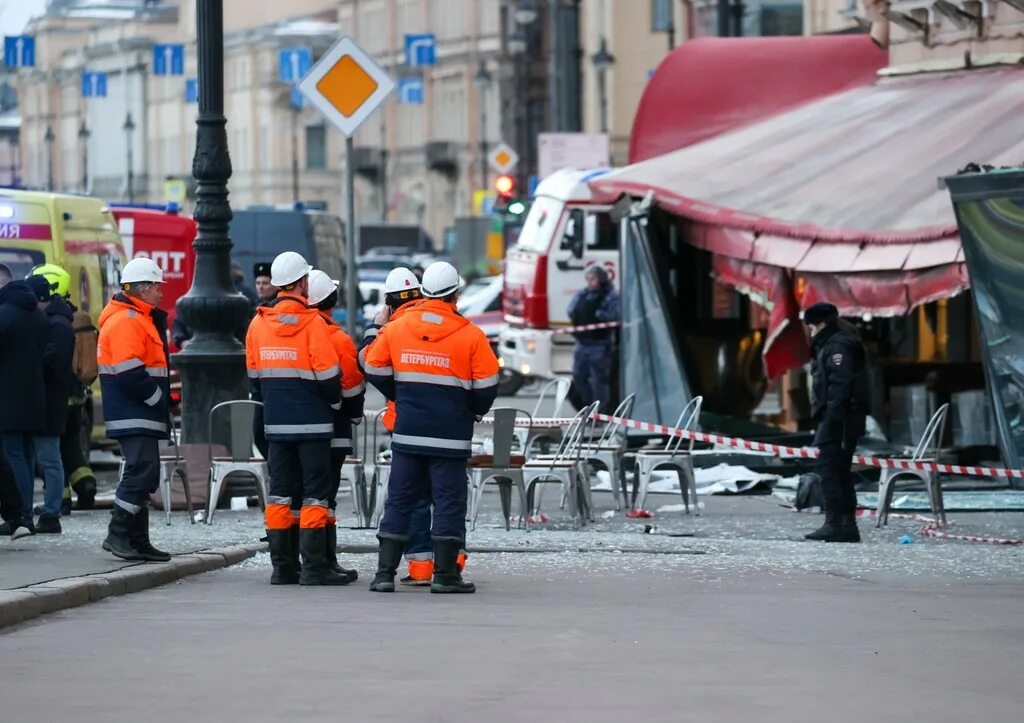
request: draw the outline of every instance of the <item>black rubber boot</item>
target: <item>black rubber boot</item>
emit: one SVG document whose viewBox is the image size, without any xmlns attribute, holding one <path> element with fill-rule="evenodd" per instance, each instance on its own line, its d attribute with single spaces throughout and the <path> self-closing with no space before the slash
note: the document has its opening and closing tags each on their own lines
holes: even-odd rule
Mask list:
<svg viewBox="0 0 1024 723">
<path fill-rule="evenodd" d="M 89 476 L 78 481 L 73 487 L 77 495 L 77 509 L 82 510 L 92 509 L 94 506 L 97 489 L 95 477 Z"/>
<path fill-rule="evenodd" d="M 288 549 L 291 560 L 292 567 L 297 575 L 301 572 L 302 568 L 300 556 L 300 528 L 298 524 L 293 524 L 288 530 L 290 545 Z"/>
<path fill-rule="evenodd" d="M 407 538 L 383 537 L 378 535 L 380 546 L 378 556 L 378 568 L 375 576 L 370 585 L 370 590 L 376 592 L 395 592 L 395 577 L 403 555 Z"/>
<path fill-rule="evenodd" d="M 855 513 L 846 513 L 839 516 L 839 530 L 836 538 L 830 541 L 836 542 L 849 543 L 857 543 L 861 542 L 861 538 Z"/>
<path fill-rule="evenodd" d="M 347 578 L 350 583 L 358 580 L 358 572 L 353 569 L 347 569 L 340 566 L 337 559 L 337 528 L 335 524 L 328 523 L 325 527 L 326 537 L 326 555 L 329 567 L 335 572 Z"/>
<path fill-rule="evenodd" d="M 457 564 L 459 553 L 465 543 L 459 538 L 433 537 L 434 561 L 434 574 L 430 589 L 431 593 L 445 594 L 454 593 L 474 593 L 476 589 L 474 584 L 463 580 Z"/>
<path fill-rule="evenodd" d="M 835 513 L 827 512 L 825 522 L 821 527 L 814 531 L 805 535 L 805 539 L 817 541 L 831 541 L 839 535 L 839 515 Z"/>
<path fill-rule="evenodd" d="M 138 514 L 134 515 L 134 523 L 130 532 L 131 544 L 146 561 L 163 562 L 170 561 L 171 557 L 170 553 L 155 548 L 151 543 L 149 535 L 149 507 L 145 504 Z"/>
<path fill-rule="evenodd" d="M 300 584 L 304 586 L 336 586 L 347 585 L 350 581 L 344 576 L 340 575 L 330 568 L 326 555 L 326 535 L 325 528 L 306 528 L 300 529 L 300 549 L 302 560 L 302 569 L 300 573 Z"/>
<path fill-rule="evenodd" d="M 292 541 L 291 528 L 282 530 L 267 530 L 267 538 L 273 571 L 270 581 L 272 585 L 293 585 L 299 583 L 299 573 L 294 564 L 292 552 Z"/>
<path fill-rule="evenodd" d="M 129 560 L 141 560 L 146 559 L 131 545 L 131 532 L 135 516 L 115 503 L 111 513 L 111 518 L 108 528 L 108 534 L 102 545 L 103 549 L 122 559 Z"/>
</svg>

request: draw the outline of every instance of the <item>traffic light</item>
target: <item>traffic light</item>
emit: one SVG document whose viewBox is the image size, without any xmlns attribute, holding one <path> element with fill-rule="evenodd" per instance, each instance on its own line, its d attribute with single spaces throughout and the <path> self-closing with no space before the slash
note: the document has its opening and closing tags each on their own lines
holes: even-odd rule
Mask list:
<svg viewBox="0 0 1024 723">
<path fill-rule="evenodd" d="M 507 209 L 508 213 L 514 216 L 520 216 L 527 210 L 527 206 L 522 200 L 514 200 L 508 204 Z"/>
<path fill-rule="evenodd" d="M 514 196 L 516 189 L 516 184 L 515 180 L 512 176 L 505 174 L 501 174 L 495 180 L 495 189 L 497 196 L 498 203 L 505 204 Z"/>
</svg>

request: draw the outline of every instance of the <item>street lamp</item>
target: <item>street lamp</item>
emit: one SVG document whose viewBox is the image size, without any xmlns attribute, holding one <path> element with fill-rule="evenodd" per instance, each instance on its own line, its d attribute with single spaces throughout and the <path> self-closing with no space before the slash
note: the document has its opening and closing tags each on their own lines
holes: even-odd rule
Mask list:
<svg viewBox="0 0 1024 723">
<path fill-rule="evenodd" d="M 478 101 L 480 112 L 480 153 L 481 189 L 487 189 L 488 168 L 487 149 L 487 93 L 492 84 L 492 75 L 487 69 L 483 60 L 481 58 L 479 68 L 474 78 L 474 83 L 478 89 Z"/>
<path fill-rule="evenodd" d="M 195 270 L 191 288 L 177 303 L 179 314 L 193 333 L 193 339 L 172 359 L 182 378 L 182 439 L 184 443 L 210 442 L 208 415 L 211 408 L 220 402 L 247 398 L 248 393 L 243 348 L 234 335 L 235 330 L 244 323 L 249 313 L 249 302 L 235 290 L 230 274 L 231 252 L 229 225 L 232 218 L 227 186 L 232 171 L 228 148 L 224 108 L 223 39 L 223 0 L 197 0 L 198 109 L 196 143 L 192 172 L 197 181 L 197 201 L 193 215 L 199 231 L 193 245 L 196 252 Z"/>
<path fill-rule="evenodd" d="M 127 170 L 127 197 L 129 203 L 134 203 L 134 183 L 133 160 L 132 135 L 135 128 L 130 110 L 127 114 L 123 127 L 126 136 Z"/>
<path fill-rule="evenodd" d="M 599 109 L 600 129 L 603 134 L 608 132 L 608 122 L 607 113 L 608 109 L 607 86 L 607 72 L 615 62 L 614 56 L 608 51 L 606 38 L 601 36 L 598 51 L 592 55 L 591 60 L 597 76 L 599 103 Z"/>
<path fill-rule="evenodd" d="M 78 132 L 78 138 L 82 146 L 82 193 L 88 193 L 88 140 L 91 134 L 84 119 L 83 120 Z"/>
<path fill-rule="evenodd" d="M 52 127 L 48 125 L 45 130 L 44 141 L 46 145 L 47 153 L 47 189 L 50 193 L 54 191 L 53 145 L 55 137 Z"/>
</svg>

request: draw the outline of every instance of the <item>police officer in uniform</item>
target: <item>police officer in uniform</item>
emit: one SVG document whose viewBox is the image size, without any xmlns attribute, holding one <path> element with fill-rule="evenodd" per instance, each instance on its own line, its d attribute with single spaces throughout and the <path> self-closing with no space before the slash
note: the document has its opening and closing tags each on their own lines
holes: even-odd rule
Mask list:
<svg viewBox="0 0 1024 723">
<path fill-rule="evenodd" d="M 487 413 L 497 396 L 498 362 L 484 333 L 455 311 L 455 304 L 462 281 L 453 265 L 438 261 L 425 270 L 420 291 L 426 299 L 381 329 L 365 357 L 365 378 L 396 405 L 395 429 L 392 439 L 392 465 L 387 502 L 378 535 L 380 543 L 378 570 L 370 589 L 376 592 L 394 592 L 395 576 L 409 535 L 413 510 L 429 490 L 434 506 L 431 532 L 434 564 L 431 593 L 473 593 L 476 587 L 462 579 L 457 560 L 464 545 L 467 498 L 466 461 L 470 455 L 474 418 Z"/>
<path fill-rule="evenodd" d="M 614 407 L 612 397 L 611 380 L 614 363 L 615 328 L 575 332 L 576 344 L 574 349 L 573 372 L 573 403 L 579 408 L 595 401 L 601 401 L 601 411 L 608 412 Z M 613 286 L 607 272 L 601 265 L 593 264 L 584 273 L 586 286 L 573 297 L 568 306 L 567 313 L 574 326 L 620 321 L 620 298 Z"/>
<path fill-rule="evenodd" d="M 832 304 L 821 302 L 804 311 L 804 321 L 811 335 L 812 401 L 812 415 L 818 426 L 813 444 L 820 453 L 815 469 L 821 480 L 826 520 L 822 527 L 806 535 L 806 539 L 832 542 L 861 542 L 856 520 L 857 502 L 851 466 L 857 442 L 864 433 L 869 400 L 866 351 L 852 327 L 840 320 L 837 308 Z"/>
</svg>

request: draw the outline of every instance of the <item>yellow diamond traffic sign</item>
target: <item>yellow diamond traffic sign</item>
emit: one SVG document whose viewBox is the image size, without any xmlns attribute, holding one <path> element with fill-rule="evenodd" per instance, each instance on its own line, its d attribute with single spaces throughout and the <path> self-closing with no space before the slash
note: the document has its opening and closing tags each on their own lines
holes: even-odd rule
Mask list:
<svg viewBox="0 0 1024 723">
<path fill-rule="evenodd" d="M 395 86 L 394 80 L 378 65 L 349 37 L 343 37 L 314 65 L 298 85 L 300 92 L 347 136 L 351 136 L 360 125 L 383 101 Z"/>
<path fill-rule="evenodd" d="M 496 147 L 491 150 L 488 160 L 492 168 L 499 173 L 506 173 L 514 169 L 518 162 L 519 158 L 515 151 L 505 143 L 499 143 Z"/>
</svg>

